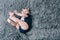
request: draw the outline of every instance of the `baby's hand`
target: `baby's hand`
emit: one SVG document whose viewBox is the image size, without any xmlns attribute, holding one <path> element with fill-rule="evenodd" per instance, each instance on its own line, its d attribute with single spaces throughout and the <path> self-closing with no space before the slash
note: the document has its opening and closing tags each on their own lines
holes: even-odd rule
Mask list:
<svg viewBox="0 0 60 40">
<path fill-rule="evenodd" d="M 22 17 L 28 17 L 28 15 L 22 14 L 21 13 Z"/>
<path fill-rule="evenodd" d="M 18 11 L 16 10 L 14 10 L 14 14 L 18 14 Z"/>
<path fill-rule="evenodd" d="M 15 14 L 13 12 L 9 12 L 9 16 L 13 16 Z"/>
</svg>

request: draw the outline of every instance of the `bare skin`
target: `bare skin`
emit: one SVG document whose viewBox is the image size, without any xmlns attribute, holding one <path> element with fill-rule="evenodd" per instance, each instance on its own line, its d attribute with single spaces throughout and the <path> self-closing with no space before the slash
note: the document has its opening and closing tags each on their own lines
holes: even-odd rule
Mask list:
<svg viewBox="0 0 60 40">
<path fill-rule="evenodd" d="M 20 13 L 16 12 L 18 11 L 16 10 L 13 12 L 9 12 L 9 18 L 7 20 L 11 25 L 16 27 L 18 30 L 18 28 L 20 25 L 22 29 L 27 30 L 29 29 L 27 28 L 29 28 L 27 23 L 19 19 L 14 16 L 14 13 L 19 16 L 25 17 L 29 17 L 26 15 L 29 13 L 28 9 L 22 9 L 22 12 Z"/>
</svg>

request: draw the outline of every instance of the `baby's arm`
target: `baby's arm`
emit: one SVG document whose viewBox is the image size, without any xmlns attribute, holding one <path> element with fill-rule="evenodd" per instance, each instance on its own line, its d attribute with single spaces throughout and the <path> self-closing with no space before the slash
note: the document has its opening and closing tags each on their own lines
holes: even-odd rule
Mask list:
<svg viewBox="0 0 60 40">
<path fill-rule="evenodd" d="M 17 16 L 27 17 L 29 16 L 18 12 L 16 11 L 18 10 L 14 10 L 14 14 L 19 15 Z"/>
<path fill-rule="evenodd" d="M 17 12 L 17 10 L 14 10 L 14 14 L 19 15 L 17 16 L 22 16 L 22 14 Z"/>
</svg>

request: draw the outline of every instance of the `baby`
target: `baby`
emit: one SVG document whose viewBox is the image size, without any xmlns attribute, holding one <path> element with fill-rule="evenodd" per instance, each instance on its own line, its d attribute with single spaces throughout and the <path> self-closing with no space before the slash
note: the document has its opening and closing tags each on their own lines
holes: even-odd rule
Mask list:
<svg viewBox="0 0 60 40">
<path fill-rule="evenodd" d="M 10 22 L 10 24 L 18 29 L 19 29 L 20 32 L 25 33 L 28 31 L 31 24 L 31 15 L 29 13 L 29 7 L 28 9 L 24 8 L 26 9 L 22 9 L 21 13 L 17 12 L 17 10 L 12 11 L 14 12 L 9 12 L 9 18 L 7 20 L 9 24 Z"/>
</svg>

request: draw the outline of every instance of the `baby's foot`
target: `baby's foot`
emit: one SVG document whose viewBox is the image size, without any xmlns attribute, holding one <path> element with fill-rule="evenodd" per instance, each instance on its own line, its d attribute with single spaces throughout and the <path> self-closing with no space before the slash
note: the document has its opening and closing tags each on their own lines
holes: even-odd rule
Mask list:
<svg viewBox="0 0 60 40">
<path fill-rule="evenodd" d="M 16 28 L 17 29 L 19 29 L 19 25 L 17 23 Z"/>
<path fill-rule="evenodd" d="M 17 23 L 16 23 L 9 19 L 7 19 L 8 23 L 12 24 L 11 25 L 16 27 Z"/>
<path fill-rule="evenodd" d="M 13 22 L 9 19 L 7 19 L 7 22 L 9 23 Z"/>
</svg>

